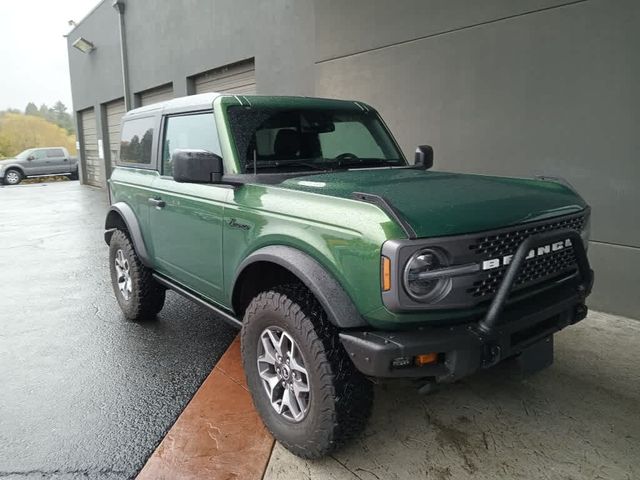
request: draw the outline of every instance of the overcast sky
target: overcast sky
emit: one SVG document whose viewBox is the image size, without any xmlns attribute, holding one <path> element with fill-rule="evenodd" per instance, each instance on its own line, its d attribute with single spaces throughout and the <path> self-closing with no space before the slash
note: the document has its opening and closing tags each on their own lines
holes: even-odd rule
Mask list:
<svg viewBox="0 0 640 480">
<path fill-rule="evenodd" d="M 62 36 L 70 31 L 69 20 L 80 21 L 100 0 L 0 0 L 0 111 L 10 107 L 23 110 L 28 102 L 32 101 L 38 105 L 45 103 L 50 106 L 60 100 L 72 111 L 66 39 Z"/>
</svg>

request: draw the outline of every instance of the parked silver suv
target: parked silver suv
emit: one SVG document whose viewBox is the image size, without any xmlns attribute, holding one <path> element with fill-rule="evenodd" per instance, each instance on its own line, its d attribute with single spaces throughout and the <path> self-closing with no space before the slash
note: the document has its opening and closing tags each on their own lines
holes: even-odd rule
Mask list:
<svg viewBox="0 0 640 480">
<path fill-rule="evenodd" d="M 23 151 L 14 158 L 0 160 L 0 184 L 11 185 L 18 185 L 25 177 L 34 177 L 60 175 L 64 175 L 73 180 L 78 180 L 78 168 L 77 157 L 71 157 L 66 148 L 60 147 L 47 147 L 45 148 L 34 148 Z"/>
</svg>

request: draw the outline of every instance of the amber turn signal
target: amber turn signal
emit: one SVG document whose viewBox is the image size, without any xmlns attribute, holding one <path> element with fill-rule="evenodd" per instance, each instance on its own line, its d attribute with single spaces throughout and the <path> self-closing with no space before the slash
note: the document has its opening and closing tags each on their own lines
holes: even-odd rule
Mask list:
<svg viewBox="0 0 640 480">
<path fill-rule="evenodd" d="M 415 364 L 418 366 L 423 366 L 428 364 L 435 363 L 437 362 L 438 354 L 434 352 L 418 355 L 415 358 Z"/>
<path fill-rule="evenodd" d="M 381 261 L 381 283 L 383 291 L 389 291 L 391 288 L 391 263 L 389 258 L 382 256 Z"/>
</svg>

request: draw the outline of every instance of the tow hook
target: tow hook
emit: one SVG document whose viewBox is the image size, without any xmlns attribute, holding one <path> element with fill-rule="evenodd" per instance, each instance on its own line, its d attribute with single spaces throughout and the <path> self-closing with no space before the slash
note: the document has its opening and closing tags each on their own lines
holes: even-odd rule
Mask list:
<svg viewBox="0 0 640 480">
<path fill-rule="evenodd" d="M 501 349 L 499 345 L 490 343 L 484 345 L 482 359 L 482 368 L 489 368 L 499 363 L 501 356 Z"/>
</svg>

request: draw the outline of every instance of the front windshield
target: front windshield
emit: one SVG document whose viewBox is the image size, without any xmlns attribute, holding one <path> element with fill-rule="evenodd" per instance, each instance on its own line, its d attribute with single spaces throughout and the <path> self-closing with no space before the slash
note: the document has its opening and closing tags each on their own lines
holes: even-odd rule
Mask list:
<svg viewBox="0 0 640 480">
<path fill-rule="evenodd" d="M 375 112 L 325 109 L 283 109 L 259 107 L 233 107 L 228 108 L 228 116 L 232 135 L 240 160 L 243 173 L 271 173 L 354 168 L 405 166 L 406 161 L 388 132 Z"/>
<path fill-rule="evenodd" d="M 26 158 L 32 151 L 32 149 L 28 149 L 23 151 L 16 156 L 16 158 L 21 158 L 19 159 Z"/>
</svg>

